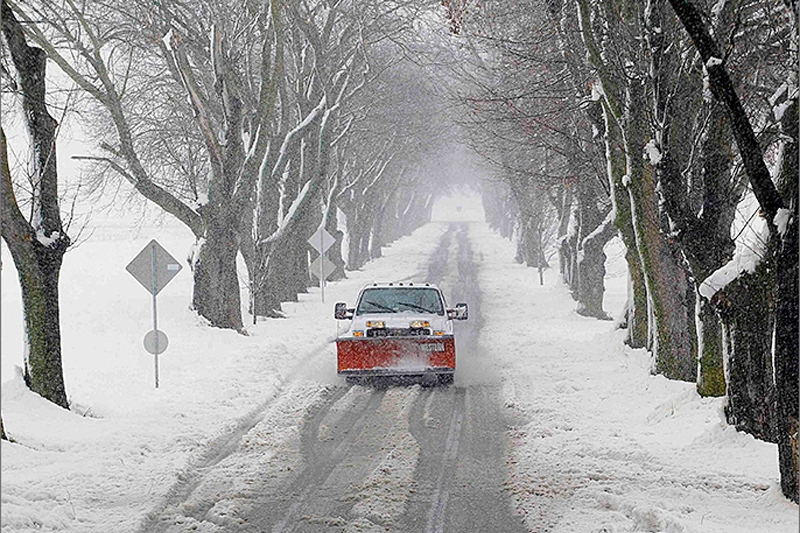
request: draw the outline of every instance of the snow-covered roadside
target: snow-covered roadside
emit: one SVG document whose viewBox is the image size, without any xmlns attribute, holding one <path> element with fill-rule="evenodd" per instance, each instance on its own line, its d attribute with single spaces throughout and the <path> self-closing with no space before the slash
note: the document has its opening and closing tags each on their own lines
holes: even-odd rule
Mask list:
<svg viewBox="0 0 800 533">
<path fill-rule="evenodd" d="M 481 257 L 480 276 L 483 298 L 481 349 L 485 360 L 502 368 L 503 392 L 507 409 L 520 424 L 512 431 L 511 486 L 519 513 L 523 513 L 530 529 L 560 532 L 601 532 L 646 531 L 722 533 L 792 533 L 798 531 L 798 508 L 780 494 L 776 446 L 756 440 L 726 425 L 721 413 L 722 399 L 700 399 L 693 385 L 650 375 L 650 357 L 642 350 L 631 350 L 623 346 L 623 332 L 613 330 L 613 324 L 578 316 L 566 288 L 558 281 L 556 272 L 550 271 L 546 286 L 539 287 L 534 271 L 513 263 L 514 246 L 491 232 L 484 224 L 471 224 L 471 240 L 477 257 Z M 623 302 L 625 279 L 610 279 L 608 302 Z"/>
<path fill-rule="evenodd" d="M 153 388 L 153 359 L 142 348 L 142 338 L 150 327 L 150 296 L 123 268 L 152 237 L 181 260 L 193 239 L 181 228 L 161 229 L 130 240 L 126 228 L 105 227 L 66 256 L 62 276 L 62 321 L 66 388 L 73 405 L 73 413 L 57 408 L 27 390 L 11 368 L 21 362 L 22 339 L 19 288 L 12 262 L 3 249 L 2 300 L 2 355 L 3 359 L 2 414 L 6 430 L 18 443 L 2 442 L 2 531 L 126 532 L 134 530 L 148 511 L 161 501 L 182 470 L 210 443 L 284 388 L 289 380 L 309 380 L 323 384 L 338 383 L 332 340 L 336 332 L 331 310 L 335 301 L 352 302 L 359 288 L 370 281 L 412 279 L 425 270 L 427 260 L 448 224 L 432 223 L 385 249 L 383 257 L 368 264 L 363 271 L 349 273 L 349 279 L 328 285 L 324 305 L 317 288 L 284 307 L 288 319 L 264 321 L 248 327 L 251 337 L 203 326 L 188 307 L 191 291 L 191 274 L 185 269 L 159 294 L 159 328 L 167 333 L 170 343 L 167 352 L 160 357 L 160 389 Z"/>
</svg>

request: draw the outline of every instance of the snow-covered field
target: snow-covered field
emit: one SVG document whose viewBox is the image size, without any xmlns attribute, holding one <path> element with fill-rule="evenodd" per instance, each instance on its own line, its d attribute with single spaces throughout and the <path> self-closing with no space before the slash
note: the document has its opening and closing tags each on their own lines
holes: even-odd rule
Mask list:
<svg viewBox="0 0 800 533">
<path fill-rule="evenodd" d="M 263 321 L 248 327 L 249 336 L 208 328 L 188 309 L 192 276 L 185 268 L 159 295 L 159 327 L 169 335 L 169 349 L 160 358 L 160 389 L 153 387 L 153 358 L 142 348 L 142 338 L 151 326 L 150 296 L 123 268 L 152 237 L 181 260 L 192 244 L 191 234 L 179 227 L 148 227 L 137 233 L 109 221 L 99 226 L 92 237 L 66 256 L 61 283 L 65 380 L 73 412 L 55 407 L 25 389 L 13 366 L 22 364 L 22 331 L 18 281 L 7 249 L 2 252 L 2 414 L 6 429 L 16 443 L 2 442 L 2 531 L 133 532 L 206 446 L 257 413 L 290 397 L 297 382 L 317 384 L 313 391 L 344 383 L 335 375 L 333 301 L 351 301 L 359 288 L 368 282 L 418 278 L 449 221 L 475 219 L 475 199 L 452 199 L 437 207 L 434 222 L 385 249 L 385 255 L 343 281 L 328 285 L 324 304 L 316 288 L 285 308 L 288 319 Z M 626 349 L 612 323 L 579 317 L 556 272 L 548 272 L 544 288 L 533 271 L 513 263 L 513 246 L 492 233 L 482 222 L 471 222 L 471 242 L 480 264 L 484 321 L 481 342 L 487 365 L 499 369 L 507 410 L 519 424 L 512 430 L 509 485 L 531 528 L 538 527 L 537 512 L 547 507 L 554 531 L 796 532 L 798 509 L 779 494 L 776 447 L 738 433 L 720 420 L 721 400 L 700 400 L 693 386 L 650 376 L 648 355 Z M 620 250 L 612 249 L 607 310 L 616 314 L 624 301 L 625 279 Z M 255 428 L 264 439 L 292 439 L 293 421 L 304 413 L 283 412 L 286 419 L 268 417 Z M 464 367 L 457 372 L 456 386 L 467 384 L 482 368 Z"/>
</svg>

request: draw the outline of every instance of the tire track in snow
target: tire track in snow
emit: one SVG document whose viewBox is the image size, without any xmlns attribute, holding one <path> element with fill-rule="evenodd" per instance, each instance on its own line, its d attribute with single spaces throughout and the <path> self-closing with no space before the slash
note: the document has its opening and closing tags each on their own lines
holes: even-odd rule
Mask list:
<svg viewBox="0 0 800 533">
<path fill-rule="evenodd" d="M 252 497 L 253 471 L 275 464 L 276 470 L 286 470 L 285 464 L 293 466 L 296 458 L 281 453 L 296 434 L 311 405 L 321 400 L 332 389 L 319 384 L 296 383 L 287 388 L 278 390 L 231 429 L 218 436 L 179 476 L 178 481 L 163 500 L 145 518 L 139 530 L 143 533 L 182 531 L 195 531 L 199 524 L 206 524 L 206 530 L 217 531 L 226 526 L 238 523 L 236 508 L 245 506 Z"/>
<path fill-rule="evenodd" d="M 467 301 L 470 307 L 470 320 L 456 324 L 457 359 L 456 386 L 423 391 L 410 415 L 411 431 L 419 443 L 422 451 L 415 476 L 416 490 L 400 523 L 403 531 L 432 533 L 501 531 L 505 533 L 522 533 L 525 529 L 520 519 L 512 513 L 510 493 L 506 490 L 507 470 L 507 433 L 509 425 L 501 408 L 499 372 L 492 366 L 495 362 L 483 357 L 477 343 L 482 323 L 479 286 L 477 282 L 477 269 L 468 239 L 469 228 L 467 224 L 453 224 L 454 239 L 448 250 L 449 257 L 440 257 L 438 261 L 449 261 L 451 268 L 431 268 L 432 272 L 447 272 L 446 276 L 437 283 L 448 292 L 453 302 Z"/>
<path fill-rule="evenodd" d="M 459 406 L 457 400 L 449 427 L 449 431 L 446 439 L 444 452 L 442 456 L 439 474 L 432 497 L 425 533 L 443 533 L 446 508 L 450 493 L 449 484 L 445 484 L 445 478 L 454 476 L 459 444 L 464 418 L 463 405 Z"/>
<path fill-rule="evenodd" d="M 303 454 L 307 464 L 303 471 L 286 487 L 281 491 L 283 495 L 279 501 L 265 501 L 263 507 L 250 518 L 250 522 L 263 530 L 278 533 L 293 531 L 296 524 L 301 517 L 301 513 L 335 468 L 345 457 L 360 435 L 369 420 L 369 415 L 377 411 L 382 402 L 386 391 L 376 391 L 370 394 L 362 409 L 348 413 L 343 416 L 333 416 L 335 427 L 327 433 L 325 441 L 319 441 L 320 428 L 327 417 L 331 419 L 331 410 L 335 410 L 336 403 L 323 405 L 304 429 L 302 440 Z M 352 386 L 351 391 L 359 389 Z M 272 529 L 264 529 L 269 525 Z"/>
<path fill-rule="evenodd" d="M 408 412 L 420 392 L 419 386 L 382 390 L 354 386 L 336 402 L 328 402 L 319 408 L 303 429 L 302 446 L 304 461 L 303 469 L 293 480 L 281 487 L 278 496 L 265 495 L 247 516 L 247 531 L 267 531 L 274 533 L 317 531 L 339 526 L 355 531 L 379 525 L 383 529 L 403 512 L 419 451 L 408 430 Z M 352 411 L 347 406 L 359 406 Z"/>
<path fill-rule="evenodd" d="M 418 387 L 367 388 L 321 387 L 318 395 L 291 395 L 291 390 L 312 386 L 308 383 L 283 386 L 208 450 L 149 521 L 141 531 L 262 532 L 371 532 L 518 531 L 501 484 L 505 469 L 505 422 L 496 408 L 492 391 L 473 375 L 469 386 L 422 389 Z M 480 360 L 476 342 L 480 319 L 480 294 L 473 273 L 475 268 L 466 239 L 468 226 L 451 224 L 440 240 L 427 266 L 429 274 L 408 279 L 429 281 L 451 289 L 452 300 L 469 302 L 472 316 L 468 323 L 459 323 L 459 368 L 464 379 L 464 361 Z M 304 356 L 289 376 L 296 375 L 303 365 L 329 363 L 323 357 L 327 343 Z M 259 437 L 260 427 L 266 434 L 277 420 L 284 420 L 287 430 L 282 443 Z"/>
</svg>

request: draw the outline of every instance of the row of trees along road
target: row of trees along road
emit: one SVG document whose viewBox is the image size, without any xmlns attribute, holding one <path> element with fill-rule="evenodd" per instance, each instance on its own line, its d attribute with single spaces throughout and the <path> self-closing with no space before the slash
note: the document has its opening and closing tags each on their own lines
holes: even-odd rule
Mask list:
<svg viewBox="0 0 800 533">
<path fill-rule="evenodd" d="M 778 443 L 782 490 L 788 498 L 798 501 L 798 216 L 798 5 L 795 1 L 609 0 L 523 0 L 519 2 L 444 0 L 452 32 L 460 37 L 459 59 L 470 66 L 453 70 L 476 149 L 494 165 L 496 178 L 506 185 L 483 197 L 490 222 L 504 233 L 517 232 L 521 259 L 532 265 L 542 264 L 542 219 L 559 239 L 560 267 L 582 313 L 602 318 L 603 245 L 617 233 L 626 246 L 630 278 L 627 310 L 628 344 L 652 351 L 655 371 L 672 379 L 695 381 L 701 396 L 726 396 L 727 422 L 762 439 Z M 737 207 L 754 197 L 758 212 L 743 214 L 749 225 L 755 216 L 765 228 L 760 237 L 742 243 L 734 261 Z M 757 259 L 748 266 L 742 257 Z"/>
<path fill-rule="evenodd" d="M 583 314 L 607 319 L 602 306 L 605 243 L 617 232 L 626 246 L 631 283 L 626 318 L 629 345 L 652 351 L 655 371 L 673 379 L 696 381 L 700 395 L 727 395 L 726 417 L 738 428 L 779 444 L 782 491 L 797 501 L 798 364 L 797 257 L 797 4 L 791 0 L 726 2 L 542 0 L 500 1 L 442 0 L 457 45 L 454 59 L 439 67 L 456 86 L 472 144 L 495 170 L 496 183 L 483 189 L 488 220 L 507 235 L 519 235 L 519 260 L 543 269 L 548 240 L 558 239 L 559 267 Z M 2 0 L 5 70 L 18 73 L 7 85 L 20 95 L 33 147 L 31 216 L 17 209 L 21 179 L 13 180 L 4 143 L 2 166 L 3 234 L 20 272 L 31 353 L 25 364 L 30 387 L 60 405 L 67 405 L 61 374 L 57 306 L 58 267 L 70 240 L 60 222 L 55 169 L 55 124 L 44 103 L 45 55 L 85 94 L 81 106 L 100 152 L 88 155 L 98 182 L 124 178 L 144 197 L 184 223 L 198 239 L 192 257 L 194 309 L 213 326 L 243 331 L 236 257 L 241 252 L 246 262 L 252 315 L 279 316 L 281 302 L 295 299 L 308 285 L 306 238 L 321 222 L 334 234 L 344 212 L 348 239 L 337 243 L 339 276 L 346 256 L 351 269 L 380 254 L 381 245 L 412 229 L 428 215 L 433 195 L 422 179 L 435 165 L 420 163 L 444 151 L 437 85 L 419 82 L 425 69 L 410 45 L 426 17 L 413 1 L 236 2 L 220 0 L 96 3 Z M 762 241 L 748 244 L 759 260 L 724 284 L 718 273 L 735 256 L 732 232 L 737 207 L 746 196 L 756 199 L 765 228 Z"/>
<path fill-rule="evenodd" d="M 119 179 L 129 182 L 137 193 L 186 225 L 197 239 L 190 258 L 193 276 L 192 306 L 212 326 L 244 331 L 236 258 L 240 252 L 246 264 L 252 316 L 281 316 L 281 302 L 292 301 L 311 284 L 306 240 L 321 223 L 338 239 L 332 255 L 339 277 L 345 276 L 344 265 L 354 270 L 381 253 L 381 247 L 428 221 L 435 191 L 429 181 L 440 153 L 449 152 L 436 85 L 425 81 L 424 69 L 405 52 L 417 36 L 421 8 L 414 1 L 381 1 L 243 2 L 219 0 L 89 3 L 2 0 L 4 104 L 23 106 L 34 156 L 29 172 L 10 161 L 2 131 L 2 236 L 12 253 L 23 290 L 26 334 L 31 348 L 24 365 L 29 387 L 62 407 L 69 406 L 62 375 L 58 309 L 58 271 L 71 240 L 60 220 L 55 143 L 58 124 L 47 112 L 45 66 L 49 60 L 83 95 L 78 104 L 85 129 L 97 150 L 79 157 L 89 165 L 94 188 Z M 18 208 L 19 198 L 29 192 L 30 217 Z"/>
</svg>

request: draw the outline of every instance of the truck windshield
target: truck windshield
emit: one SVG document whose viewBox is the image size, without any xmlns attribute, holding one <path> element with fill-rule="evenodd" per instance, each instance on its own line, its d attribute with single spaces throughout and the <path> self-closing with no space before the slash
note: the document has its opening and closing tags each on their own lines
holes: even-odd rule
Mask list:
<svg viewBox="0 0 800 533">
<path fill-rule="evenodd" d="M 367 289 L 363 292 L 356 310 L 356 315 L 371 313 L 422 313 L 444 315 L 443 303 L 438 290 L 431 288 L 389 288 L 381 287 Z"/>
</svg>

